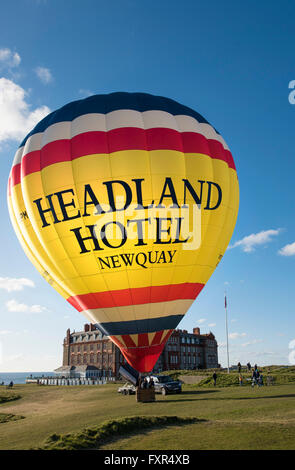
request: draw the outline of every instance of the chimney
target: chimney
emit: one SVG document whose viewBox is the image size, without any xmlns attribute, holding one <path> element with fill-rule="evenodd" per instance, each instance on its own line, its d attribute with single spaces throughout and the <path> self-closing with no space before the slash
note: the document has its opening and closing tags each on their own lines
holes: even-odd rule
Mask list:
<svg viewBox="0 0 295 470">
<path fill-rule="evenodd" d="M 84 332 L 88 332 L 89 330 L 89 324 L 85 324 L 84 327 Z"/>
<path fill-rule="evenodd" d="M 70 341 L 70 329 L 67 329 L 66 336 L 66 341 L 69 345 Z"/>
<path fill-rule="evenodd" d="M 194 329 L 193 327 L 193 334 L 198 335 L 200 335 L 200 328 L 199 327 L 195 327 Z"/>
</svg>

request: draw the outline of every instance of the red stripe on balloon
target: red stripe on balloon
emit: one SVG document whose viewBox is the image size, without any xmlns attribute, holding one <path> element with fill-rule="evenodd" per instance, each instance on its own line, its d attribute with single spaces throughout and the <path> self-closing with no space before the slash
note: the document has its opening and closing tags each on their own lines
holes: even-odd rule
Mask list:
<svg viewBox="0 0 295 470">
<path fill-rule="evenodd" d="M 235 170 L 236 170 L 236 167 L 234 162 L 233 157 L 230 151 L 225 149 L 224 151 L 227 156 L 228 160 L 228 164 L 229 168 L 231 168 Z"/>
<path fill-rule="evenodd" d="M 92 131 L 83 133 L 76 136 L 71 139 L 71 144 L 72 158 L 73 160 L 80 157 L 84 155 L 99 154 L 109 154 L 108 140 L 108 136 L 107 132 L 99 131 Z"/>
<path fill-rule="evenodd" d="M 70 304 L 80 312 L 86 310 L 101 308 L 106 308 L 160 302 L 171 301 L 181 299 L 195 299 L 204 287 L 204 284 L 198 283 L 183 283 L 161 286 L 153 286 L 138 288 L 126 289 L 85 294 L 70 297 L 67 300 Z"/>
<path fill-rule="evenodd" d="M 130 335 L 121 335 L 122 339 L 126 345 L 128 349 L 130 346 L 131 348 L 136 347 L 136 345 L 132 338 L 131 339 Z"/>
<path fill-rule="evenodd" d="M 86 155 L 106 153 L 107 154 L 125 150 L 145 150 L 149 151 L 162 149 L 179 151 L 185 153 L 201 153 L 209 156 L 214 159 L 218 159 L 227 163 L 229 167 L 235 169 L 235 166 L 230 152 L 224 148 L 220 142 L 213 139 L 208 139 L 202 135 L 192 132 L 184 132 L 180 133 L 172 129 L 162 128 L 143 129 L 137 128 L 119 128 L 107 132 L 101 131 L 96 131 L 83 133 L 76 136 L 71 139 L 62 139 L 51 142 L 47 144 L 40 150 L 32 151 L 22 157 L 21 176 L 24 177 L 29 174 L 39 171 L 46 167 L 56 163 L 74 160 Z"/>
<path fill-rule="evenodd" d="M 138 347 L 145 347 L 149 346 L 149 341 L 148 334 L 146 333 L 140 333 L 142 334 L 138 334 Z"/>
<path fill-rule="evenodd" d="M 172 329 L 170 330 L 169 330 L 162 340 L 161 345 L 162 343 L 165 344 L 171 335 L 173 331 Z"/>
<path fill-rule="evenodd" d="M 30 152 L 22 157 L 21 170 L 21 178 L 24 178 L 26 175 L 31 174 L 35 172 L 39 172 L 41 169 L 41 151 L 39 150 L 38 150 Z"/>
<path fill-rule="evenodd" d="M 156 333 L 151 343 L 151 345 L 156 345 L 161 344 L 162 341 L 161 341 L 163 333 L 163 330 L 161 331 L 156 332 Z"/>
<path fill-rule="evenodd" d="M 139 372 L 150 372 L 153 368 L 164 348 L 165 343 L 158 345 L 150 346 L 146 347 L 124 348 L 121 349 L 122 354 L 130 365 Z"/>
<path fill-rule="evenodd" d="M 20 183 L 21 181 L 21 165 L 19 164 L 17 164 L 13 166 L 11 172 L 11 185 L 14 186 Z"/>
</svg>

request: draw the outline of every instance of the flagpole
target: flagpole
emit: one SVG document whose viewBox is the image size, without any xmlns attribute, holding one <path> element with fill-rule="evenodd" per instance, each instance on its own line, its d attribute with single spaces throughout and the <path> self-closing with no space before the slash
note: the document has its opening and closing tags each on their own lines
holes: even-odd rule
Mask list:
<svg viewBox="0 0 295 470">
<path fill-rule="evenodd" d="M 226 290 L 225 292 L 225 308 L 226 324 L 226 333 L 227 349 L 227 354 L 228 374 L 229 372 L 229 355 L 228 338 L 228 318 L 227 309 L 227 305 Z"/>
</svg>

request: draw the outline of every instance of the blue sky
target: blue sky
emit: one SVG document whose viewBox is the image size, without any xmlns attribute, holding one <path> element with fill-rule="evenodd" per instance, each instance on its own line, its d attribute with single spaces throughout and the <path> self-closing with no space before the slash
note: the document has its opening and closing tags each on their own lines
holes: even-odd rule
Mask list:
<svg viewBox="0 0 295 470">
<path fill-rule="evenodd" d="M 230 363 L 247 362 L 262 364 L 289 364 L 289 342 L 295 338 L 295 299 L 294 278 L 295 256 L 294 181 L 295 163 L 294 146 L 295 104 L 291 104 L 289 84 L 295 77 L 294 47 L 295 41 L 294 19 L 295 5 L 292 1 L 271 2 L 261 1 L 236 2 L 231 0 L 206 2 L 185 0 L 181 3 L 173 0 L 138 2 L 132 0 L 120 1 L 13 0 L 2 5 L 0 21 L 0 177 L 1 239 L 0 302 L 0 371 L 20 371 L 51 370 L 59 366 L 62 360 L 62 341 L 67 328 L 80 330 L 85 319 L 62 299 L 40 276 L 24 255 L 11 226 L 6 205 L 6 185 L 13 157 L 19 143 L 39 118 L 68 102 L 91 94 L 118 91 L 140 91 L 163 95 L 196 109 L 222 134 L 231 149 L 237 168 L 240 185 L 240 210 L 230 249 L 179 327 L 190 330 L 199 324 L 202 332 L 213 331 L 220 345 L 219 358 L 222 365 L 226 366 L 224 305 L 224 290 L 227 290 L 230 340 Z"/>
</svg>

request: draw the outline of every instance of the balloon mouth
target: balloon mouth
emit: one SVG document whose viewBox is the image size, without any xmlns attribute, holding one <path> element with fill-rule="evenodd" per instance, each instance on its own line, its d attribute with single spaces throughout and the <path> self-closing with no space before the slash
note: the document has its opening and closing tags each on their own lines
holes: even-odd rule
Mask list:
<svg viewBox="0 0 295 470">
<path fill-rule="evenodd" d="M 145 347 L 125 348 L 121 348 L 121 352 L 127 361 L 133 368 L 139 372 L 144 373 L 151 372 L 159 357 L 164 349 L 165 343 L 161 343 L 163 344 Z"/>
</svg>

